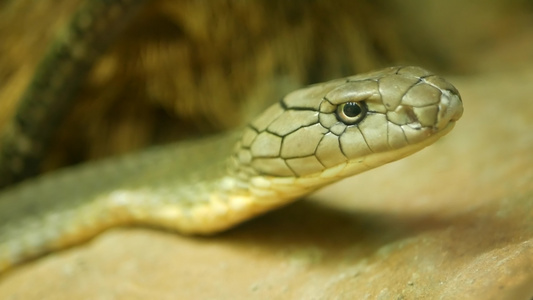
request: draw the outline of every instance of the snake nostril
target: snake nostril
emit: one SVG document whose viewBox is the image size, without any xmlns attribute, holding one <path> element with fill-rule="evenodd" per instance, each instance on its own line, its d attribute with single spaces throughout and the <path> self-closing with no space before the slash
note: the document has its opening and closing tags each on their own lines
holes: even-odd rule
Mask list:
<svg viewBox="0 0 533 300">
<path fill-rule="evenodd" d="M 449 93 L 443 93 L 441 98 L 441 102 L 439 105 L 438 121 L 435 127 L 439 129 L 446 127 L 448 123 L 456 121 L 460 119 L 463 113 L 463 107 L 461 98 L 458 94 L 447 92 Z"/>
<path fill-rule="evenodd" d="M 419 119 L 416 113 L 413 108 L 413 107 L 406 105 L 400 105 L 393 111 L 391 111 L 387 112 L 387 119 L 391 122 L 398 125 L 405 125 L 410 124 L 419 123 Z"/>
<path fill-rule="evenodd" d="M 419 123 L 419 119 L 417 115 L 411 106 L 408 106 L 404 108 L 404 113 L 406 114 L 409 121 L 409 123 Z"/>
</svg>

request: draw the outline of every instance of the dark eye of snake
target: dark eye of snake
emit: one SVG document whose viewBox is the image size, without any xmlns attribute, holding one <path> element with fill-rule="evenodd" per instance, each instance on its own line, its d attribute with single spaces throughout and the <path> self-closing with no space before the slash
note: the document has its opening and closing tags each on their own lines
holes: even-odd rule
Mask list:
<svg viewBox="0 0 533 300">
<path fill-rule="evenodd" d="M 336 114 L 339 121 L 343 122 L 347 125 L 353 125 L 359 123 L 365 116 L 367 111 L 366 106 L 363 102 L 345 102 L 347 103 L 340 104 L 337 108 Z"/>
</svg>

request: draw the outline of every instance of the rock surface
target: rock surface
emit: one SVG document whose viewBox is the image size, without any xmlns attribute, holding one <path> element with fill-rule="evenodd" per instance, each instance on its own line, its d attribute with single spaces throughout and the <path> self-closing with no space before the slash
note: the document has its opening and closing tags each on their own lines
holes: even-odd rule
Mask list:
<svg viewBox="0 0 533 300">
<path fill-rule="evenodd" d="M 17 268 L 0 278 L 0 299 L 531 299 L 533 294 L 533 180 L 533 69 L 522 71 L 450 79 L 462 93 L 466 113 L 450 134 L 434 145 L 411 157 L 352 178 L 323 190 L 306 199 L 213 237 L 184 237 L 172 233 L 142 228 L 126 228 L 112 230 L 83 245 L 45 257 Z"/>
</svg>

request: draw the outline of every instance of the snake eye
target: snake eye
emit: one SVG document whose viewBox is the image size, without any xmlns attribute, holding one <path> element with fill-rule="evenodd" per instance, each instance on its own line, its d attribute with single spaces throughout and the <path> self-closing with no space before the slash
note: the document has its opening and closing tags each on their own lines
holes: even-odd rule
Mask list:
<svg viewBox="0 0 533 300">
<path fill-rule="evenodd" d="M 347 125 L 352 125 L 356 124 L 362 120 L 365 116 L 367 111 L 366 106 L 363 102 L 346 102 L 338 106 L 336 111 L 337 119 Z"/>
</svg>

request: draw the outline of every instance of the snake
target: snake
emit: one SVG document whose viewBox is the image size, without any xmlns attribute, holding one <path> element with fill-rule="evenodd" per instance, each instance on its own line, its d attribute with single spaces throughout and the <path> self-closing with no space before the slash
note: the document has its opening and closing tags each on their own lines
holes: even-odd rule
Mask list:
<svg viewBox="0 0 533 300">
<path fill-rule="evenodd" d="M 291 92 L 264 111 L 243 128 L 200 139 L 195 139 L 151 148 L 142 152 L 73 167 L 22 182 L 0 192 L 0 273 L 33 258 L 84 242 L 111 227 L 142 224 L 172 230 L 182 234 L 203 235 L 220 232 L 255 216 L 288 204 L 322 187 L 345 178 L 405 157 L 430 145 L 449 132 L 463 113 L 462 99 L 456 88 L 446 80 L 421 67 L 388 67 L 390 68 L 316 84 Z"/>
<path fill-rule="evenodd" d="M 31 174 L 40 152 L 34 149 L 45 149 L 67 106 L 74 98 L 90 67 L 126 24 L 144 4 L 144 0 L 94 0 L 81 6 L 44 58 L 21 101 L 13 122 L 4 131 L 0 154 L 0 184 L 8 187 L 0 191 L 0 274 L 31 259 L 87 241 L 111 227 L 141 225 L 161 228 L 187 235 L 209 235 L 225 230 L 256 216 L 288 204 L 332 183 L 408 156 L 432 144 L 451 130 L 463 114 L 462 99 L 457 89 L 443 78 L 420 67 L 400 66 L 314 84 L 291 92 L 257 116 L 247 126 L 203 138 L 198 138 L 150 148 L 140 152 L 71 167 L 13 184 L 21 178 L 13 170 Z"/>
</svg>

